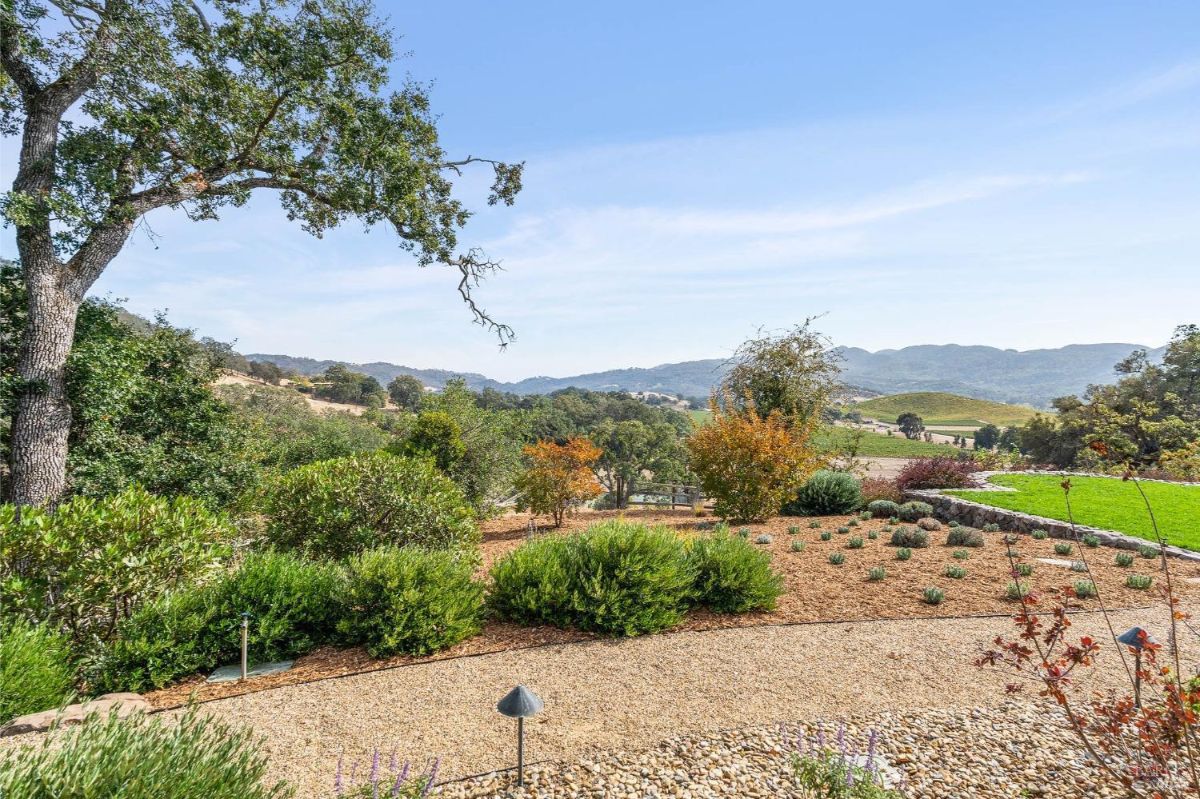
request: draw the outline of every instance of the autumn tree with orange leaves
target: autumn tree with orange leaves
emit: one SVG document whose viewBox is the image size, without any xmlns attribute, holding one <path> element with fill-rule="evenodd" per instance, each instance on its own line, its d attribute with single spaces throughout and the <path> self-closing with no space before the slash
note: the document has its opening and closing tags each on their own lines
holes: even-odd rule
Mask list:
<svg viewBox="0 0 1200 799">
<path fill-rule="evenodd" d="M 523 451 L 529 462 L 527 469 L 517 480 L 516 486 L 519 492 L 518 509 L 551 516 L 556 527 L 561 527 L 565 517 L 576 505 L 600 495 L 604 490 L 594 475 L 593 467 L 602 455 L 602 450 L 586 438 L 570 438 L 564 445 L 545 440 L 524 447 Z"/>
<path fill-rule="evenodd" d="M 778 409 L 761 416 L 751 401 L 736 411 L 732 402 L 719 403 L 714 400 L 710 402 L 712 422 L 695 430 L 688 441 L 691 469 L 699 478 L 705 494 L 716 500 L 715 510 L 720 517 L 742 521 L 763 520 L 778 513 L 783 503 L 822 463 L 822 456 L 809 444 L 812 431 L 818 422 L 816 416 L 790 423 Z"/>
</svg>

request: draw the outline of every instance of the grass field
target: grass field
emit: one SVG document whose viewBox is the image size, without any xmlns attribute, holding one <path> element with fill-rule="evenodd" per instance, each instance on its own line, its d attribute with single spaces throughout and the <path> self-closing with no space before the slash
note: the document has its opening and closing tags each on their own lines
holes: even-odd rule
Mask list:
<svg viewBox="0 0 1200 799">
<path fill-rule="evenodd" d="M 954 454 L 959 451 L 950 445 L 908 440 L 900 435 L 888 436 L 864 430 L 859 443 L 858 455 L 865 457 L 890 457 L 911 458 Z M 817 444 L 823 448 L 844 448 L 856 431 L 841 426 L 822 430 L 817 439 Z"/>
<path fill-rule="evenodd" d="M 695 424 L 702 426 L 708 424 L 712 417 L 710 411 L 706 409 L 692 409 L 687 411 L 687 413 Z"/>
<path fill-rule="evenodd" d="M 1030 407 L 976 399 L 943 392 L 912 392 L 881 397 L 859 403 L 853 407 L 866 416 L 893 424 L 901 413 L 914 412 L 921 416 L 928 429 L 941 425 L 979 425 L 990 423 L 1003 427 L 1021 424 L 1033 417 L 1038 412 Z"/>
<path fill-rule="evenodd" d="M 1135 485 L 1116 478 L 1090 477 L 1071 477 L 1071 510 L 1077 523 L 1126 533 L 1153 541 L 1153 530 L 1144 505 Z M 1061 477 L 1051 475 L 1007 474 L 990 478 L 994 483 L 1018 490 L 1011 492 L 951 491 L 947 493 L 989 505 L 1061 520 L 1068 519 Z M 1149 499 L 1160 528 L 1170 544 L 1200 551 L 1200 487 L 1149 482 L 1140 484 Z"/>
</svg>

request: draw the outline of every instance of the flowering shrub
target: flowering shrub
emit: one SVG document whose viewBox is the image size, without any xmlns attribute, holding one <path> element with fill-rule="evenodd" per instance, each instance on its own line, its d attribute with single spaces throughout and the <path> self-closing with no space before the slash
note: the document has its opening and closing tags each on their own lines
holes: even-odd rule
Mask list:
<svg viewBox="0 0 1200 799">
<path fill-rule="evenodd" d="M 517 480 L 516 487 L 519 493 L 517 509 L 551 516 L 556 527 L 561 527 L 565 517 L 574 506 L 603 493 L 603 488 L 591 470 L 603 454 L 602 450 L 586 438 L 572 438 L 562 445 L 549 440 L 524 447 L 524 453 L 529 461 L 527 469 Z"/>
<path fill-rule="evenodd" d="M 380 751 L 375 749 L 369 765 L 353 762 L 347 768 L 343 757 L 339 757 L 334 777 L 334 797 L 350 799 L 380 799 L 385 796 L 391 799 L 424 799 L 430 795 L 439 771 L 440 759 L 435 758 L 424 773 L 416 773 L 409 761 L 400 762 L 394 750 L 385 766 Z"/>
<path fill-rule="evenodd" d="M 955 488 L 965 488 L 974 486 L 971 475 L 980 468 L 973 460 L 962 460 L 946 456 L 915 459 L 908 462 L 895 479 L 895 484 L 901 492 L 916 489 Z"/>
<path fill-rule="evenodd" d="M 791 765 L 795 782 L 805 795 L 825 799 L 902 799 L 903 783 L 895 790 L 885 787 L 885 779 L 880 770 L 880 760 L 875 753 L 879 737 L 875 730 L 870 731 L 866 747 L 860 752 L 849 743 L 844 724 L 838 730 L 832 741 L 827 741 L 823 731 L 811 738 L 802 734 L 791 745 Z"/>
</svg>

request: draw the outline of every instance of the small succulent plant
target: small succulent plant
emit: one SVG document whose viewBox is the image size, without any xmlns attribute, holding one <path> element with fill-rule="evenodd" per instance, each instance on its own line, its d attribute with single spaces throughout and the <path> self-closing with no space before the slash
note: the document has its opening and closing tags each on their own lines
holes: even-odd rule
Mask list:
<svg viewBox="0 0 1200 799">
<path fill-rule="evenodd" d="M 913 554 L 911 548 L 903 547 L 896 550 L 896 559 L 902 561 L 910 560 Z"/>
<path fill-rule="evenodd" d="M 799 526 L 795 525 L 792 525 L 788 527 L 787 531 L 789 535 L 795 535 L 799 534 L 800 530 Z"/>
<path fill-rule="evenodd" d="M 1088 571 L 1088 566 L 1084 561 L 1080 560 L 1073 560 L 1070 567 L 1072 571 L 1077 572 L 1083 573 Z"/>
<path fill-rule="evenodd" d="M 1134 556 L 1131 554 L 1123 552 L 1115 554 L 1115 562 L 1117 566 L 1127 568 L 1132 566 L 1134 562 Z"/>
<path fill-rule="evenodd" d="M 814 520 L 809 522 L 808 527 L 811 529 L 819 529 L 821 526 L 821 521 Z"/>
<path fill-rule="evenodd" d="M 1097 589 L 1095 583 L 1089 580 L 1081 580 L 1074 583 L 1073 587 L 1075 596 L 1079 598 L 1092 598 L 1097 596 Z"/>
<path fill-rule="evenodd" d="M 1146 545 L 1141 545 L 1138 549 L 1139 556 L 1146 559 L 1151 559 L 1159 557 L 1159 551 L 1157 547 Z"/>
<path fill-rule="evenodd" d="M 763 545 L 772 543 L 773 537 L 769 534 L 765 533 L 761 533 L 755 537 L 754 542 L 757 544 Z"/>
<path fill-rule="evenodd" d="M 924 589 L 922 596 L 924 603 L 931 605 L 939 605 L 945 600 L 945 592 L 940 588 L 931 586 Z"/>
<path fill-rule="evenodd" d="M 864 521 L 869 520 L 873 518 L 873 514 L 869 511 L 864 511 L 859 514 L 858 519 Z"/>
<path fill-rule="evenodd" d="M 820 541 L 830 541 L 832 537 L 832 533 L 829 531 L 822 531 L 820 534 Z"/>
<path fill-rule="evenodd" d="M 864 539 L 858 536 L 854 536 L 849 539 L 846 546 L 851 549 L 860 549 L 864 547 Z"/>
<path fill-rule="evenodd" d="M 849 534 L 850 530 L 849 526 L 842 525 L 837 528 L 837 532 L 840 534 Z"/>
<path fill-rule="evenodd" d="M 1082 541 L 1084 545 L 1090 548 L 1097 548 L 1101 544 L 1099 537 L 1093 534 L 1090 534 L 1083 536 Z"/>
<path fill-rule="evenodd" d="M 858 527 L 860 523 L 857 518 L 853 518 L 847 521 L 847 527 Z"/>
<path fill-rule="evenodd" d="M 952 529 L 948 532 L 946 544 L 950 546 L 979 548 L 985 545 L 985 539 L 982 533 L 978 530 L 969 527 L 962 526 Z"/>
<path fill-rule="evenodd" d="M 1040 529 L 1034 529 L 1030 534 L 1031 538 L 1038 540 L 1044 540 L 1048 538 L 1048 534 L 1045 530 L 1038 528 Z"/>
<path fill-rule="evenodd" d="M 1149 589 L 1152 583 L 1152 577 L 1148 575 L 1131 574 L 1127 576 L 1125 584 L 1128 588 L 1139 590 L 1145 590 Z"/>
<path fill-rule="evenodd" d="M 960 526 L 960 522 L 956 520 L 952 520 L 948 522 L 948 527 L 953 528 Z"/>
<path fill-rule="evenodd" d="M 1053 546 L 1055 554 L 1062 556 L 1071 554 L 1073 548 L 1071 544 L 1066 542 L 1056 542 Z"/>
<path fill-rule="evenodd" d="M 884 580 L 887 576 L 885 567 L 881 566 L 875 566 L 868 570 L 868 580 L 874 582 Z"/>
<path fill-rule="evenodd" d="M 1016 581 L 1008 583 L 1005 590 L 1005 597 L 1011 600 L 1018 600 L 1028 595 L 1029 591 L 1028 585 L 1022 582 Z"/>
<path fill-rule="evenodd" d="M 1016 574 L 1022 577 L 1028 577 L 1033 574 L 1034 568 L 1032 564 L 1024 563 L 1018 563 L 1016 566 Z"/>
<path fill-rule="evenodd" d="M 737 534 L 741 538 L 745 539 L 749 537 L 750 531 L 748 527 L 743 527 L 738 529 Z"/>
<path fill-rule="evenodd" d="M 873 540 L 877 540 L 879 536 L 878 530 L 872 530 L 867 533 L 868 539 Z"/>
<path fill-rule="evenodd" d="M 996 523 L 990 523 L 983 525 L 981 529 L 985 532 L 1000 532 L 1000 525 Z"/>
<path fill-rule="evenodd" d="M 830 564 L 838 566 L 842 565 L 845 561 L 845 555 L 841 552 L 833 552 L 828 555 L 828 560 Z"/>
<path fill-rule="evenodd" d="M 943 575 L 952 579 L 961 579 L 967 576 L 967 570 L 961 566 L 947 565 L 944 570 Z"/>
<path fill-rule="evenodd" d="M 804 541 L 798 540 L 793 540 L 790 545 L 791 551 L 796 552 L 803 552 L 806 546 Z"/>
<path fill-rule="evenodd" d="M 963 549 L 958 549 L 952 552 L 952 557 L 958 560 L 966 560 L 970 558 L 970 554 L 967 550 Z"/>
</svg>

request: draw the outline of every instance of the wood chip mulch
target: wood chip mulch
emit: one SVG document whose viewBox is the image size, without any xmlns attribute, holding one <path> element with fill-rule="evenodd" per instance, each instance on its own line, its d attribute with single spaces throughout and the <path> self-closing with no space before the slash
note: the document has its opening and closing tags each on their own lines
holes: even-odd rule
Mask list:
<svg viewBox="0 0 1200 799">
<path fill-rule="evenodd" d="M 1012 613 L 1016 605 L 1005 597 L 1005 588 L 1012 580 L 1002 533 L 985 533 L 986 546 L 968 549 L 968 559 L 955 560 L 951 553 L 960 547 L 945 546 L 947 528 L 929 533 L 930 547 L 914 550 L 910 561 L 895 560 L 895 547 L 888 546 L 884 520 L 861 521 L 846 534 L 835 532 L 854 517 L 819 517 L 820 529 L 809 528 L 811 518 L 778 517 L 764 523 L 732 526 L 734 532 L 747 527 L 750 542 L 765 532 L 772 541 L 757 545 L 770 552 L 774 569 L 784 578 L 785 591 L 773 612 L 727 615 L 696 610 L 675 630 L 692 631 L 774 624 L 914 618 L 975 616 Z M 292 670 L 248 681 L 208 684 L 201 675 L 145 695 L 154 708 L 167 708 L 295 684 L 408 665 L 596 638 L 590 634 L 547 627 L 526 627 L 490 620 L 479 635 L 430 657 L 371 658 L 362 647 L 343 649 L 323 647 L 297 659 Z M 1145 607 L 1160 601 L 1161 561 L 1137 558 L 1129 569 L 1115 566 L 1115 549 L 1074 546 L 1070 556 L 1055 555 L 1053 538 L 1039 541 L 1022 534 L 1015 546 L 1023 562 L 1034 565 L 1033 576 L 1021 580 L 1049 601 L 1061 598 L 1063 589 L 1082 579 L 1094 579 L 1106 608 Z M 558 530 L 539 527 L 536 534 L 564 534 L 612 517 L 692 531 L 712 518 L 698 519 L 691 510 L 635 510 L 580 513 Z M 524 542 L 528 534 L 529 516 L 511 514 L 483 524 L 481 578 L 495 561 Z M 1200 570 L 1200 564 L 1170 562 L 1177 595 L 1185 599 L 1200 597 Z M 1090 568 L 1090 575 L 1042 562 L 1037 558 L 1078 559 L 1082 553 Z M 1155 586 L 1150 592 L 1126 588 L 1125 577 L 1132 573 L 1153 575 Z M 936 607 L 924 603 L 920 596 L 928 585 L 944 589 L 946 600 Z M 874 566 L 884 566 L 888 576 L 880 582 L 867 581 L 867 571 Z M 948 564 L 965 568 L 968 576 L 953 580 L 942 573 Z M 1076 600 L 1083 610 L 1100 610 L 1100 599 Z M 846 561 L 838 567 L 827 560 L 832 551 L 843 552 Z M 863 538 L 861 550 L 847 547 L 851 537 Z M 794 539 L 805 542 L 801 553 L 791 550 Z M 831 531 L 831 541 L 820 541 L 821 531 Z"/>
</svg>

